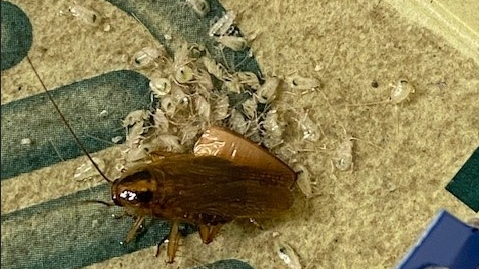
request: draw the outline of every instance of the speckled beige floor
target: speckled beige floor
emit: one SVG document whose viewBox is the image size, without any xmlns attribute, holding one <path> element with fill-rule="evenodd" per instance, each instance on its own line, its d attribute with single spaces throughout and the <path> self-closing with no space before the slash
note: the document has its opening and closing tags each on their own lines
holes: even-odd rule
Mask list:
<svg viewBox="0 0 479 269">
<path fill-rule="evenodd" d="M 285 77 L 293 73 L 320 79 L 322 84 L 318 91 L 306 93 L 300 97 L 284 94 L 280 98 L 296 108 L 306 108 L 323 133 L 317 143 L 308 146 L 316 151 L 305 153 L 302 157 L 311 168 L 312 177 L 318 180 L 316 197 L 309 199 L 302 198 L 300 193 L 291 214 L 279 220 L 262 223 L 265 229 L 261 231 L 252 226 L 233 223 L 225 226 L 215 241 L 207 247 L 203 246 L 197 236 L 188 236 L 181 245 L 189 250 L 171 268 L 182 268 L 220 259 L 233 257 L 247 261 L 256 268 L 286 268 L 273 250 L 272 231 L 278 231 L 282 240 L 288 242 L 296 251 L 304 268 L 393 268 L 440 209 L 445 208 L 463 220 L 477 215 L 445 190 L 445 186 L 479 144 L 479 121 L 477 115 L 479 108 L 479 66 L 473 59 L 462 54 L 443 38 L 409 21 L 385 2 L 375 3 L 364 1 L 346 5 L 341 1 L 289 1 L 277 0 L 264 3 L 260 1 L 221 1 L 227 9 L 232 9 L 240 13 L 238 25 L 249 36 L 256 36 L 251 45 L 264 74 Z M 106 56 L 97 58 L 90 69 L 75 70 L 82 58 L 82 48 L 72 45 L 69 61 L 64 62 L 61 70 L 48 63 L 48 54 L 40 68 L 48 84 L 58 85 L 66 77 L 70 80 L 88 75 L 81 72 L 118 68 L 122 60 Z M 345 136 L 344 129 L 349 134 L 362 139 L 354 144 L 354 167 L 352 171 L 340 172 L 331 168 L 331 154 L 321 148 L 333 149 Z M 130 27 L 133 37 L 115 40 L 110 44 L 95 42 L 98 55 L 111 55 L 112 51 L 134 47 L 139 38 L 148 38 L 141 27 L 118 11 L 112 11 L 114 17 L 123 17 L 115 27 Z M 154 247 L 90 266 L 90 268 L 126 268 L 140 264 L 147 268 L 164 268 L 163 261 L 152 257 Z M 410 101 L 400 105 L 352 106 L 347 105 L 382 100 L 389 98 L 390 86 L 401 77 L 407 78 L 416 90 L 410 97 Z M 16 79 L 35 80 L 27 65 L 15 66 Z M 72 169 L 77 166 L 65 164 L 59 170 Z M 371 86 L 374 80 L 380 85 L 376 88 Z"/>
</svg>

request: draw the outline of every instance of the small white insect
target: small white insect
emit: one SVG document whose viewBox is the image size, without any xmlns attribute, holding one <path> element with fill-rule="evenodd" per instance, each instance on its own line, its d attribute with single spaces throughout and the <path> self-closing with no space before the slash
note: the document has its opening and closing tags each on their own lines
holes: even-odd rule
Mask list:
<svg viewBox="0 0 479 269">
<path fill-rule="evenodd" d="M 308 140 L 314 142 L 318 141 L 319 137 L 319 128 L 318 124 L 314 123 L 310 117 L 309 115 L 309 111 L 307 110 L 301 109 L 301 111 L 298 115 L 299 119 L 295 119 L 298 123 L 299 130 L 301 130 L 303 137 L 304 140 Z"/>
<path fill-rule="evenodd" d="M 352 154 L 353 148 L 353 142 L 354 138 L 352 137 L 348 137 L 342 142 L 341 142 L 336 150 L 334 155 L 332 158 L 335 167 L 341 171 L 345 171 L 353 168 L 354 163 L 353 162 L 353 158 Z"/>
<path fill-rule="evenodd" d="M 310 198 L 313 197 L 313 191 L 314 193 L 313 187 L 313 183 L 311 180 L 310 172 L 308 170 L 304 165 L 300 164 L 295 164 L 294 169 L 298 176 L 297 177 L 296 183 L 298 187 L 305 196 L 306 198 Z"/>
<path fill-rule="evenodd" d="M 234 51 L 241 51 L 245 50 L 248 46 L 248 41 L 243 37 L 233 36 L 223 35 L 216 38 L 217 42 L 218 42 L 224 46 L 229 48 Z"/>
<path fill-rule="evenodd" d="M 263 135 L 263 143 L 267 148 L 271 149 L 283 143 L 284 124 L 280 123 L 278 116 L 277 110 L 273 109 L 268 111 L 262 125 L 265 131 Z"/>
<path fill-rule="evenodd" d="M 184 92 L 180 86 L 176 85 L 174 85 L 171 90 L 170 97 L 171 95 L 172 100 L 175 104 L 177 109 L 181 109 L 184 108 L 190 104 L 190 97 Z"/>
<path fill-rule="evenodd" d="M 239 94 L 240 93 L 243 91 L 243 85 L 239 82 L 237 77 L 233 76 L 227 76 L 229 77 L 225 77 L 225 79 L 223 82 L 222 89 L 226 91 Z"/>
<path fill-rule="evenodd" d="M 290 245 L 283 241 L 275 241 L 275 250 L 277 254 L 280 258 L 285 263 L 288 268 L 293 269 L 302 269 L 302 266 L 299 260 L 299 257 Z"/>
<path fill-rule="evenodd" d="M 22 138 L 20 142 L 21 145 L 30 145 L 32 144 L 32 140 L 29 138 Z"/>
<path fill-rule="evenodd" d="M 228 11 L 228 12 L 211 26 L 209 31 L 209 35 L 210 37 L 217 36 L 222 36 L 227 34 L 229 29 L 233 24 L 236 17 L 236 13 L 233 11 Z"/>
<path fill-rule="evenodd" d="M 143 147 L 150 153 L 153 148 L 163 150 L 169 152 L 183 152 L 183 148 L 180 144 L 180 140 L 177 136 L 173 135 L 168 135 L 164 134 L 166 135 L 161 135 L 157 136 L 150 140 L 148 144 L 146 142 Z"/>
<path fill-rule="evenodd" d="M 245 119 L 242 113 L 236 110 L 237 109 L 232 109 L 230 118 L 229 119 L 229 124 L 231 129 L 236 132 L 242 135 L 244 135 L 247 131 L 249 127 L 249 123 Z"/>
<path fill-rule="evenodd" d="M 131 126 L 137 123 L 143 123 L 144 121 L 145 120 L 149 118 L 149 114 L 147 110 L 137 110 L 130 112 L 125 118 L 123 121 L 123 127 L 126 127 Z"/>
<path fill-rule="evenodd" d="M 75 17 L 82 21 L 84 23 L 93 26 L 98 26 L 100 25 L 102 20 L 98 12 L 92 9 L 88 8 L 78 5 L 73 5 L 68 8 L 69 12 Z"/>
<path fill-rule="evenodd" d="M 165 112 L 163 113 L 169 117 L 175 116 L 174 115 L 175 113 L 177 108 L 176 104 L 173 100 L 171 96 L 167 95 L 161 98 L 160 106 L 162 111 Z"/>
<path fill-rule="evenodd" d="M 202 94 L 205 95 L 209 95 L 209 92 L 214 89 L 214 86 L 212 78 L 210 74 L 206 70 L 202 69 L 198 69 L 195 81 L 197 86 L 196 90 L 199 91 L 203 90 Z"/>
<path fill-rule="evenodd" d="M 229 97 L 226 95 L 221 95 L 216 98 L 216 102 L 214 103 L 213 112 L 213 120 L 216 121 L 220 121 L 228 117 L 229 103 Z"/>
<path fill-rule="evenodd" d="M 121 141 L 123 137 L 121 136 L 114 136 L 116 137 L 112 137 L 111 140 L 112 142 L 116 144 L 120 142 Z"/>
<path fill-rule="evenodd" d="M 260 87 L 260 83 L 258 78 L 256 74 L 252 72 L 242 71 L 238 71 L 240 72 L 236 72 L 235 75 L 238 79 L 238 81 L 242 84 L 247 85 L 253 88 L 253 89 L 257 89 Z"/>
<path fill-rule="evenodd" d="M 352 104 L 347 106 L 366 106 L 384 104 L 392 104 L 397 105 L 407 100 L 409 100 L 409 96 L 410 94 L 415 92 L 415 88 L 408 82 L 408 80 L 400 78 L 396 83 L 397 84 L 389 84 L 392 89 L 389 98 L 385 100 L 366 103 Z"/>
<path fill-rule="evenodd" d="M 205 56 L 201 58 L 201 59 L 208 72 L 209 73 L 216 77 L 217 79 L 222 80 L 223 80 L 225 72 L 225 68 L 220 64 L 218 64 L 214 59 Z"/>
<path fill-rule="evenodd" d="M 133 66 L 137 68 L 143 68 L 148 67 L 155 64 L 156 61 L 162 57 L 164 57 L 166 53 L 166 51 L 162 48 L 144 47 L 146 48 L 143 48 L 139 51 L 133 56 Z"/>
<path fill-rule="evenodd" d="M 157 133 L 161 134 L 165 134 L 168 132 L 169 128 L 169 121 L 168 119 L 163 111 L 157 108 L 154 113 L 151 114 L 151 115 L 153 119 L 153 125 L 156 130 Z"/>
<path fill-rule="evenodd" d="M 83 181 L 89 179 L 90 179 L 96 176 L 100 176 L 99 172 L 97 170 L 92 163 L 88 160 L 88 161 L 79 166 L 75 171 L 73 178 L 77 181 Z M 106 164 L 105 163 L 103 159 L 96 157 L 92 157 L 93 161 L 97 164 L 101 171 L 105 171 Z"/>
<path fill-rule="evenodd" d="M 291 89 L 296 90 L 309 90 L 320 87 L 320 82 L 318 79 L 314 78 L 310 78 L 302 77 L 298 75 L 294 75 L 287 78 L 286 79 L 287 83 Z"/>
<path fill-rule="evenodd" d="M 198 125 L 190 124 L 188 125 L 183 127 L 180 132 L 181 136 L 181 139 L 180 144 L 189 146 L 194 144 L 195 143 L 195 139 L 199 133 L 200 131 L 200 126 Z"/>
<path fill-rule="evenodd" d="M 174 77 L 177 82 L 181 84 L 184 84 L 189 82 L 193 80 L 194 75 L 193 70 L 191 67 L 185 65 L 178 68 L 176 70 Z"/>
<path fill-rule="evenodd" d="M 275 99 L 276 97 L 276 92 L 280 83 L 280 79 L 276 77 L 270 77 L 265 80 L 265 82 L 260 87 L 255 94 L 258 99 L 258 103 L 259 102 L 264 104 L 269 103 Z"/>
<path fill-rule="evenodd" d="M 392 104 L 398 104 L 404 101 L 409 99 L 410 94 L 415 92 L 415 90 L 413 86 L 408 82 L 408 80 L 402 78 L 397 81 L 396 85 L 391 85 L 392 88 L 389 100 Z"/>
<path fill-rule="evenodd" d="M 210 121 L 211 111 L 211 104 L 207 101 L 205 97 L 201 96 L 197 96 L 194 101 L 196 111 L 199 117 L 208 122 Z"/>
<path fill-rule="evenodd" d="M 155 77 L 151 79 L 149 83 L 149 87 L 155 97 L 160 98 L 165 95 L 170 93 L 171 89 L 171 83 L 169 79 L 165 78 L 163 78 Z"/>
<path fill-rule="evenodd" d="M 255 99 L 254 98 L 250 98 L 248 99 L 242 103 L 242 106 L 246 116 L 251 120 L 256 119 L 257 117 L 257 103 Z"/>
<path fill-rule="evenodd" d="M 202 17 L 203 17 L 210 11 L 210 7 L 209 3 L 205 0 L 186 0 L 186 3 L 192 8 L 195 13 Z"/>
</svg>

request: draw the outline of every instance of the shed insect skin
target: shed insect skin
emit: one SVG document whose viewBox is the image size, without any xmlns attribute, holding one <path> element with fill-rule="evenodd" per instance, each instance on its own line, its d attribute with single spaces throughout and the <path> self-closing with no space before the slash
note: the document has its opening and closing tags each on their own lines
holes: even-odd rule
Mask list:
<svg viewBox="0 0 479 269">
<path fill-rule="evenodd" d="M 213 126 L 206 130 L 196 143 L 192 153 L 184 153 L 150 152 L 151 161 L 129 168 L 121 177 L 112 181 L 101 171 L 79 139 L 66 119 L 59 109 L 28 56 L 27 59 L 56 110 L 84 153 L 105 180 L 111 183 L 111 195 L 113 203 L 135 217 L 135 223 L 127 234 L 126 243 L 131 242 L 147 216 L 169 220 L 171 224 L 167 249 L 168 263 L 173 263 L 179 244 L 179 223 L 184 222 L 197 225 L 200 237 L 205 244 L 211 243 L 223 225 L 233 220 L 266 218 L 278 216 L 289 209 L 293 203 L 293 195 L 291 189 L 296 179 L 296 173 L 288 166 L 270 152 L 244 137 L 225 128 Z"/>
</svg>

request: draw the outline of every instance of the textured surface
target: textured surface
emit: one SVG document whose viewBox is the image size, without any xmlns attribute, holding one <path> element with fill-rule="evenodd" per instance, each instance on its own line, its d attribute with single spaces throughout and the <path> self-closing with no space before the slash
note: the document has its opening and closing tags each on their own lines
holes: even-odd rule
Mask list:
<svg viewBox="0 0 479 269">
<path fill-rule="evenodd" d="M 477 215 L 444 189 L 446 185 L 477 147 L 479 140 L 479 102 L 479 67 L 471 56 L 466 56 L 443 38 L 402 16 L 386 2 L 373 3 L 362 1 L 346 5 L 341 1 L 279 1 L 257 2 L 222 1 L 223 7 L 239 12 L 238 26 L 247 36 L 256 37 L 251 44 L 263 74 L 283 77 L 296 72 L 303 76 L 319 78 L 323 84 L 319 90 L 298 96 L 283 94 L 280 98 L 295 108 L 306 107 L 323 132 L 319 141 L 311 146 L 316 151 L 303 153 L 305 161 L 316 164 L 310 173 L 318 179 L 317 196 L 309 200 L 302 198 L 300 192 L 290 215 L 262 223 L 264 230 L 242 223 L 233 223 L 225 226 L 212 244 L 204 246 L 196 235 L 183 239 L 178 261 L 170 268 L 187 268 L 226 259 L 238 259 L 246 262 L 254 268 L 286 268 L 275 252 L 271 233 L 277 230 L 297 253 L 302 264 L 311 268 L 391 268 L 400 260 L 440 208 L 445 208 L 463 220 Z M 67 14 L 69 1 L 43 1 L 41 6 L 31 1 L 12 1 L 26 13 L 34 30 L 33 43 L 29 53 L 50 89 L 114 70 L 131 68 L 122 56 L 131 55 L 146 45 L 157 42 L 140 23 L 108 2 L 86 1 L 84 5 L 90 5 L 109 18 L 112 28 L 110 32 L 92 31 Z M 7 180 L 2 182 L 2 215 L 79 191 L 97 183 L 72 183 L 71 176 L 81 160 L 72 160 Z M 27 63 L 23 61 L 2 73 L 2 104 L 40 92 L 41 88 Z M 164 257 L 154 258 L 155 246 L 91 265 L 87 268 L 132 268 L 141 263 L 146 268 L 165 268 Z M 349 134 L 371 143 L 355 141 L 353 171 L 340 172 L 331 168 L 331 152 L 345 137 L 344 128 Z M 383 100 L 389 98 L 390 86 L 400 77 L 406 77 L 416 89 L 409 102 L 400 105 L 352 106 L 347 105 Z M 175 41 L 182 39 L 177 29 L 168 28 Z M 2 244 L 12 232 L 2 225 Z M 109 229 L 118 229 L 119 238 L 123 238 L 127 229 L 110 225 Z M 2 255 L 23 255 L 18 252 L 4 253 L 2 248 Z M 188 8 L 184 3 L 178 3 L 178 10 Z M 169 25 L 159 18 L 157 24 Z M 65 219 L 79 217 L 66 214 Z M 92 233 L 94 227 L 83 232 Z M 375 80 L 379 87 L 371 86 Z"/>
</svg>

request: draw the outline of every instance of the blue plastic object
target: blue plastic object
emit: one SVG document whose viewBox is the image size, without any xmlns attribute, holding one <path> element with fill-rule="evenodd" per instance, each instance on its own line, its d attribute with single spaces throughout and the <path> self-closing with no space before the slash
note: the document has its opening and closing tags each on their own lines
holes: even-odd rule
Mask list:
<svg viewBox="0 0 479 269">
<path fill-rule="evenodd" d="M 470 226 L 462 222 L 446 211 L 442 210 L 421 237 L 416 244 L 404 258 L 396 269 L 422 269 L 435 266 L 453 269 L 479 269 L 479 229 Z"/>
</svg>

